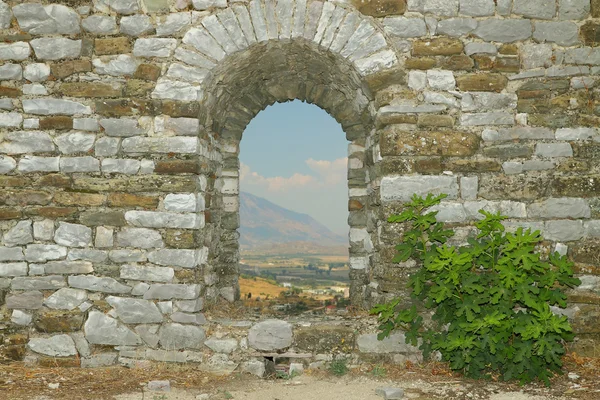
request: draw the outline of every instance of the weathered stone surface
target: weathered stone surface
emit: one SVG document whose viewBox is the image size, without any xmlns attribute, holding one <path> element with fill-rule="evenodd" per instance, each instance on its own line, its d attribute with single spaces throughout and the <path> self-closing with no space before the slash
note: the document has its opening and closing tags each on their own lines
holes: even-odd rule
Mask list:
<svg viewBox="0 0 600 400">
<path fill-rule="evenodd" d="M 544 238 L 548 240 L 565 241 L 563 242 L 578 240 L 582 238 L 584 234 L 584 229 L 582 221 L 562 220 L 557 220 L 555 221 L 547 221 L 544 225 Z"/>
<path fill-rule="evenodd" d="M 145 281 L 156 282 L 171 282 L 174 277 L 174 270 L 171 268 L 142 265 L 124 265 L 120 267 L 120 275 L 121 279 L 125 279 Z"/>
<path fill-rule="evenodd" d="M 99 277 L 88 275 L 79 275 L 75 276 L 68 276 L 68 285 L 75 288 L 114 294 L 126 294 L 131 292 L 131 287 L 120 283 L 113 278 L 105 277 Z"/>
<path fill-rule="evenodd" d="M 457 54 L 461 54 L 463 50 L 463 45 L 461 41 L 457 39 L 445 38 L 435 38 L 435 39 L 416 41 L 413 44 L 412 52 L 413 56 L 428 56 L 445 55 L 445 56 Z"/>
<path fill-rule="evenodd" d="M 56 335 L 49 338 L 34 338 L 30 339 L 28 346 L 31 350 L 37 353 L 53 357 L 65 357 L 77 355 L 77 351 L 73 339 L 68 335 L 65 334 L 61 335 Z"/>
<path fill-rule="evenodd" d="M 91 108 L 80 103 L 68 100 L 56 99 L 27 99 L 23 101 L 23 108 L 26 113 L 41 115 L 54 115 L 58 114 L 62 115 L 91 114 Z"/>
<path fill-rule="evenodd" d="M 44 305 L 48 307 L 53 309 L 64 310 L 73 310 L 82 304 L 83 302 L 87 300 L 87 293 L 83 290 L 67 288 L 60 289 L 44 300 Z"/>
<path fill-rule="evenodd" d="M 574 198 L 552 198 L 539 202 L 533 203 L 528 206 L 528 214 L 530 217 L 547 219 L 558 218 L 590 218 L 591 212 L 589 205 L 584 199 Z"/>
<path fill-rule="evenodd" d="M 556 11 L 556 2 L 551 0 L 514 0 L 512 12 L 515 14 L 520 15 L 527 17 L 539 19 L 550 19 L 554 18 Z"/>
<path fill-rule="evenodd" d="M 493 41 L 507 43 L 515 42 L 521 40 L 526 40 L 532 36 L 532 25 L 529 20 L 505 19 L 490 19 L 478 25 L 477 29 L 473 33 L 474 35 L 486 41 Z"/>
<path fill-rule="evenodd" d="M 406 155 L 410 155 L 431 156 L 435 155 L 452 156 L 465 156 L 472 155 L 478 150 L 479 144 L 479 139 L 477 135 L 463 132 L 449 131 L 435 131 L 429 132 L 424 136 L 419 132 L 399 130 L 396 126 L 391 126 L 386 128 L 380 137 L 380 142 L 381 154 L 385 156 Z"/>
<path fill-rule="evenodd" d="M 195 299 L 200 295 L 201 285 L 169 284 L 152 284 L 149 289 L 144 295 L 144 299 L 151 299 L 164 300 L 177 299 L 190 300 Z"/>
<path fill-rule="evenodd" d="M 565 22 L 537 22 L 535 25 L 535 29 L 533 33 L 533 38 L 539 42 L 553 42 L 563 46 L 571 46 L 579 43 L 579 38 L 578 36 L 579 32 L 577 24 L 573 22 Z"/>
<path fill-rule="evenodd" d="M 81 247 L 90 246 L 92 243 L 92 229 L 84 225 L 74 224 L 64 222 L 60 222 L 54 236 L 54 241 L 59 244 L 71 247 Z"/>
<path fill-rule="evenodd" d="M 33 242 L 32 221 L 28 220 L 26 221 L 20 221 L 13 227 L 5 233 L 3 239 L 3 243 L 8 246 L 11 246 L 27 244 Z"/>
<path fill-rule="evenodd" d="M 93 59 L 92 61 L 95 71 L 99 74 L 103 74 L 113 76 L 130 76 L 134 74 L 139 64 L 139 61 L 128 55 L 122 54 L 112 58 L 107 58 Z"/>
<path fill-rule="evenodd" d="M 206 337 L 205 331 L 200 327 L 184 325 L 175 323 L 166 324 L 161 327 L 159 331 L 159 341 L 162 348 L 169 350 L 192 349 L 201 349 Z"/>
<path fill-rule="evenodd" d="M 122 247 L 149 248 L 160 248 L 165 247 L 160 233 L 154 230 L 142 228 L 123 228 L 119 233 L 118 231 L 116 242 L 118 246 Z"/>
<path fill-rule="evenodd" d="M 80 57 L 82 49 L 82 40 L 74 40 L 63 38 L 39 38 L 31 41 L 30 43 L 34 50 L 36 57 L 41 60 L 56 60 L 74 58 Z"/>
<path fill-rule="evenodd" d="M 25 60 L 29 57 L 31 50 L 28 43 L 24 42 L 16 42 L 18 43 L 6 44 L 0 44 L 0 60 L 9 60 L 20 61 Z"/>
<path fill-rule="evenodd" d="M 235 339 L 217 339 L 212 337 L 204 342 L 205 345 L 215 352 L 220 353 L 229 354 L 236 350 L 238 346 L 238 341 Z"/>
<path fill-rule="evenodd" d="M 0 261 L 4 262 L 7 261 L 19 261 L 24 260 L 24 257 L 22 248 L 18 247 L 0 247 Z"/>
<path fill-rule="evenodd" d="M 266 320 L 256 324 L 249 330 L 248 337 L 248 343 L 250 347 L 262 351 L 275 351 L 284 349 L 291 346 L 293 338 L 291 325 L 285 321 L 277 320 Z"/>
<path fill-rule="evenodd" d="M 80 19 L 78 14 L 70 8 L 63 5 L 53 4 L 44 7 L 40 4 L 32 3 L 26 4 L 19 4 L 13 7 L 13 12 L 22 30 L 33 35 L 50 34 L 54 33 L 65 34 L 76 34 L 80 32 L 80 28 L 79 23 Z"/>
<path fill-rule="evenodd" d="M 16 263 L 0 263 L 0 277 L 7 277 L 26 276 L 28 270 L 27 263 L 21 262 Z"/>
<path fill-rule="evenodd" d="M 418 351 L 416 347 L 406 344 L 404 339 L 404 334 L 400 333 L 393 334 L 381 341 L 377 340 L 377 334 L 365 334 L 357 336 L 357 346 L 360 352 L 367 353 L 414 353 Z"/>
<path fill-rule="evenodd" d="M 139 336 L 125 326 L 119 323 L 117 320 L 97 311 L 91 311 L 87 320 L 84 325 L 85 336 L 89 343 L 95 344 L 124 346 L 129 345 L 136 345 L 141 344 L 141 340 Z"/>
<path fill-rule="evenodd" d="M 138 226 L 150 228 L 182 228 L 193 229 L 202 227 L 204 221 L 201 215 L 193 213 L 183 214 L 163 212 L 147 211 L 129 211 L 125 213 L 125 217 L 128 223 L 134 226 Z"/>
<path fill-rule="evenodd" d="M 38 313 L 34 319 L 34 325 L 38 331 L 47 333 L 64 332 L 75 332 L 80 330 L 82 326 L 84 318 L 84 314 L 80 310 L 64 311 L 49 310 L 44 308 Z"/>
<path fill-rule="evenodd" d="M 66 286 L 65 278 L 61 276 L 57 275 L 50 275 L 52 276 L 36 277 L 21 277 L 13 278 L 11 284 L 11 288 L 15 290 L 46 290 L 59 289 Z"/>
<path fill-rule="evenodd" d="M 119 319 L 126 323 L 136 324 L 141 323 L 159 323 L 163 321 L 163 317 L 161 313 L 154 303 L 147 300 L 128 298 L 110 296 L 105 299 L 109 304 L 115 308 Z"/>
<path fill-rule="evenodd" d="M 493 15 L 495 10 L 495 4 L 494 0 L 460 0 L 459 9 L 460 14 L 472 16 L 484 16 Z"/>
<path fill-rule="evenodd" d="M 62 246 L 56 245 L 31 244 L 26 247 L 24 254 L 25 254 L 25 259 L 30 262 L 45 262 L 49 260 L 58 260 L 66 257 L 67 253 L 67 248 Z"/>
<path fill-rule="evenodd" d="M 134 44 L 133 55 L 137 57 L 170 57 L 177 46 L 177 40 L 175 39 L 151 38 L 153 39 L 137 39 Z"/>
<path fill-rule="evenodd" d="M 40 309 L 44 300 L 44 297 L 42 293 L 36 290 L 32 291 L 28 291 L 18 294 L 10 295 L 6 297 L 6 307 L 9 309 Z"/>
<path fill-rule="evenodd" d="M 8 154 L 22 154 L 29 153 L 50 152 L 54 151 L 54 145 L 51 138 L 47 133 L 38 131 L 14 131 L 12 132 L 8 132 L 5 136 L 5 141 L 0 144 L 0 152 Z"/>
<path fill-rule="evenodd" d="M 438 194 L 443 193 L 448 194 L 449 198 L 456 198 L 458 195 L 458 185 L 455 177 L 443 176 L 390 176 L 382 178 L 381 189 L 381 196 L 383 201 L 398 201 L 405 202 L 409 201 L 413 194 L 425 195 L 428 193 Z"/>
<path fill-rule="evenodd" d="M 163 249 L 162 250 L 158 250 L 148 253 L 148 258 L 150 262 L 160 265 L 175 266 L 185 268 L 193 268 L 198 265 L 197 256 L 197 252 L 193 250 Z"/>
</svg>

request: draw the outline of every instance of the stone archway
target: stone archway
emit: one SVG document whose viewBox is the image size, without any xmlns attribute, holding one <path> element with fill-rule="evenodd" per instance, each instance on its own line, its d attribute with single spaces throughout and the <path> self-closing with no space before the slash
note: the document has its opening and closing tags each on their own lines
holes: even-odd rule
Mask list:
<svg viewBox="0 0 600 400">
<path fill-rule="evenodd" d="M 375 215 L 370 209 L 369 193 L 373 193 L 371 185 L 376 147 L 373 98 L 365 77 L 396 64 L 397 59 L 379 28 L 355 10 L 328 2 L 278 2 L 276 8 L 273 2 L 254 0 L 248 6 L 237 4 L 200 19 L 184 36 L 181 44 L 173 53 L 180 62 L 170 64 L 165 76 L 158 81 L 152 97 L 162 99 L 197 100 L 201 103 L 200 121 L 219 155 L 219 163 L 215 170 L 207 223 L 212 236 L 208 265 L 205 272 L 205 279 L 215 284 L 207 288 L 207 299 L 222 296 L 231 301 L 239 298 L 238 278 L 239 246 L 237 229 L 239 225 L 239 142 L 246 126 L 261 110 L 274 103 L 299 99 L 316 105 L 325 110 L 341 124 L 350 143 L 348 149 L 349 167 L 348 171 L 351 281 L 351 298 L 356 305 L 363 302 L 375 239 Z"/>
</svg>

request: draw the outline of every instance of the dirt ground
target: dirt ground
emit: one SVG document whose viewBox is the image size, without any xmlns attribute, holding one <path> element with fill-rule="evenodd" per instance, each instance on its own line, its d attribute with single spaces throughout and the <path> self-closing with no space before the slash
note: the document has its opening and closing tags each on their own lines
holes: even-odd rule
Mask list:
<svg viewBox="0 0 600 400">
<path fill-rule="evenodd" d="M 291 379 L 262 379 L 235 373 L 229 376 L 214 376 L 201 371 L 197 366 L 169 364 L 153 364 L 149 367 L 130 369 L 119 367 L 88 369 L 55 367 L 51 368 L 31 368 L 18 363 L 0 366 L 0 400 L 227 400 L 382 400 L 375 390 L 382 387 L 396 387 L 405 389 L 405 399 L 428 400 L 468 400 L 472 399 L 489 400 L 552 400 L 567 399 L 600 400 L 600 360 L 571 357 L 566 359 L 565 372 L 571 372 L 570 378 L 567 374 L 553 378 L 551 389 L 537 383 L 524 386 L 512 383 L 467 380 L 447 370 L 443 364 L 430 364 L 423 366 L 372 366 L 364 365 L 354 368 L 346 376 L 336 377 L 325 371 L 310 371 Z M 167 392 L 148 390 L 147 383 L 154 380 L 169 380 L 171 389 Z"/>
</svg>

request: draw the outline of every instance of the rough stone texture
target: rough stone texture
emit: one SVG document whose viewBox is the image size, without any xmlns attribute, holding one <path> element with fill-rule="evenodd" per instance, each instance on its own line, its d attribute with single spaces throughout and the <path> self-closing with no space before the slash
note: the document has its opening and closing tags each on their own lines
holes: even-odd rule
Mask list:
<svg viewBox="0 0 600 400">
<path fill-rule="evenodd" d="M 84 331 L 87 341 L 92 344 L 113 345 L 122 346 L 142 344 L 139 336 L 125 326 L 119 323 L 117 320 L 97 311 L 91 311 L 84 326 Z"/>
<path fill-rule="evenodd" d="M 147 323 L 159 323 L 163 321 L 162 315 L 154 303 L 150 301 L 139 299 L 123 298 L 110 296 L 105 299 L 109 304 L 115 308 L 118 316 L 121 321 L 132 324 Z"/>
<path fill-rule="evenodd" d="M 159 342 L 164 349 L 169 350 L 192 349 L 201 349 L 207 336 L 202 328 L 198 327 L 173 323 L 169 324 L 166 324 L 161 327 L 158 334 L 159 338 Z"/>
<path fill-rule="evenodd" d="M 255 325 L 249 330 L 248 337 L 248 343 L 250 347 L 262 351 L 275 351 L 284 349 L 291 346 L 292 342 L 292 328 L 290 324 L 286 322 L 278 320 L 266 320 Z"/>
<path fill-rule="evenodd" d="M 389 251 L 397 242 L 384 217 L 415 193 L 448 193 L 437 217 L 461 226 L 477 218 L 478 207 L 502 212 L 544 232 L 549 247 L 569 252 L 592 278 L 600 262 L 590 243 L 600 237 L 598 205 L 600 182 L 597 170 L 600 113 L 593 100 L 600 70 L 600 2 L 593 0 L 388 0 L 354 1 L 96 0 L 80 4 L 69 2 L 0 2 L 0 28 L 6 31 L 0 46 L 0 180 L 4 189 L 0 199 L 0 298 L 22 306 L 1 314 L 0 325 L 31 329 L 31 338 L 41 338 L 43 331 L 79 329 L 87 312 L 104 333 L 97 340 L 111 346 L 148 345 L 147 349 L 118 348 L 118 357 L 129 366 L 135 358 L 202 362 L 208 370 L 228 371 L 244 360 L 256 374 L 264 374 L 264 363 L 248 363 L 233 350 L 234 363 L 225 355 L 239 337 L 217 335 L 198 348 L 198 324 L 211 326 L 200 310 L 219 298 L 236 301 L 239 254 L 239 143 L 246 125 L 270 104 L 299 99 L 323 108 L 342 125 L 348 140 L 351 303 L 365 309 L 396 294 L 403 296 L 407 271 L 390 262 Z M 115 364 L 117 351 L 92 356 L 84 337 L 76 343 L 82 366 Z M 356 344 L 353 334 L 321 330 L 320 352 L 327 355 L 338 338 Z M 153 321 L 129 329 L 119 323 L 147 317 Z M 9 358 L 22 359 L 27 352 L 26 339 Z M 164 327 L 177 331 L 177 343 L 168 342 Z M 572 295 L 572 307 L 579 307 L 590 298 Z M 374 349 L 381 344 L 362 338 L 359 347 Z M 219 353 L 204 361 L 200 354 L 211 347 Z M 597 285 L 591 277 L 585 279 L 585 291 Z M 292 346 L 306 344 L 298 333 Z M 408 349 L 395 360 L 414 357 Z"/>
<path fill-rule="evenodd" d="M 34 352 L 52 357 L 65 357 L 78 355 L 73 339 L 69 335 L 63 334 L 53 336 L 47 339 L 43 338 L 34 338 L 29 340 L 28 347 Z"/>
</svg>

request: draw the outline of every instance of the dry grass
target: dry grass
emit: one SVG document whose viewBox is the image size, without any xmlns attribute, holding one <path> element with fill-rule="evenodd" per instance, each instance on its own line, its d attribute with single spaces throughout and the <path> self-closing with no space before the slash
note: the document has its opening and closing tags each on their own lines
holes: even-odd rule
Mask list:
<svg viewBox="0 0 600 400">
<path fill-rule="evenodd" d="M 252 293 L 252 299 L 259 297 L 264 301 L 267 294 L 271 298 L 275 298 L 279 296 L 279 294 L 287 289 L 269 282 L 266 280 L 261 278 L 251 279 L 241 278 L 240 276 L 239 280 L 241 295 L 243 299 L 247 298 L 248 293 Z"/>
<path fill-rule="evenodd" d="M 52 399 L 86 400 L 91 398 L 98 399 L 111 399 L 117 394 L 132 392 L 141 392 L 144 384 L 152 380 L 169 380 L 172 386 L 181 388 L 198 389 L 205 391 L 209 391 L 231 380 L 231 377 L 221 377 L 208 374 L 200 370 L 197 366 L 176 364 L 158 363 L 153 363 L 147 368 L 136 368 L 114 367 L 89 369 L 77 368 L 42 368 L 25 366 L 21 363 L 14 363 L 7 365 L 0 365 L 0 400 L 28 400 L 36 396 L 52 396 Z M 49 389 L 49 383 L 60 383 L 59 389 Z"/>
</svg>

